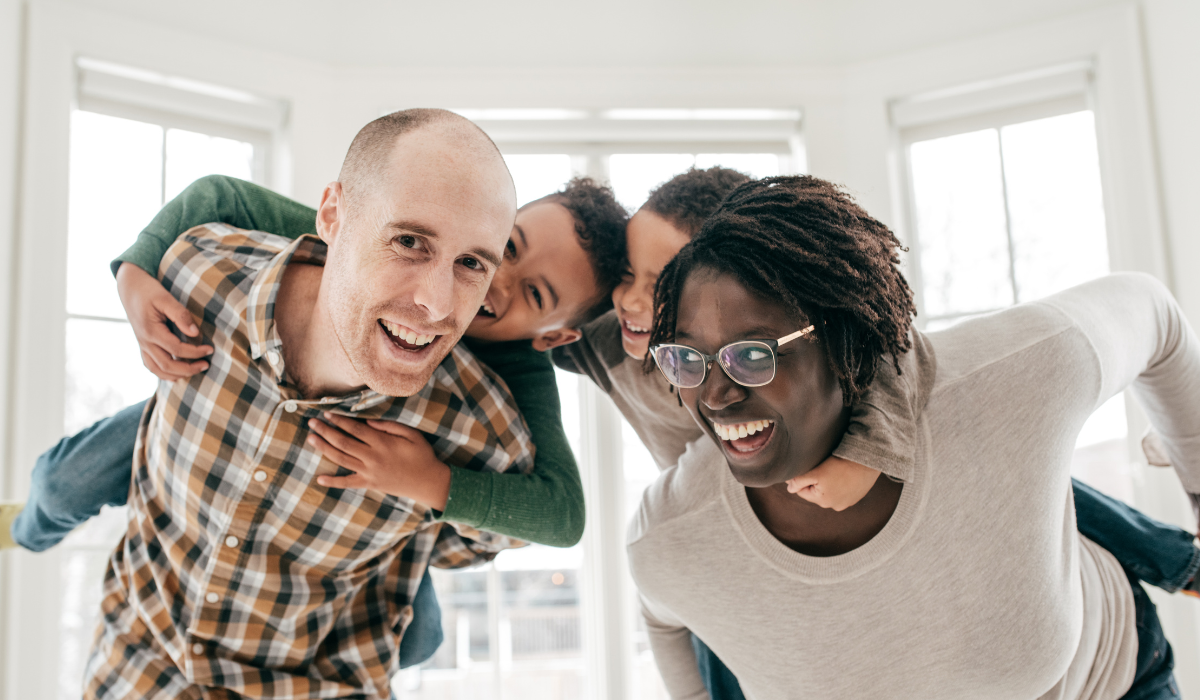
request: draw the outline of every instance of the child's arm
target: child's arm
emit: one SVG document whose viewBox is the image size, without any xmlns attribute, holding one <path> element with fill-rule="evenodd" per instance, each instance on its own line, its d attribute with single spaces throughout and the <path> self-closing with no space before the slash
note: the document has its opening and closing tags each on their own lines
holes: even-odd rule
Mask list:
<svg viewBox="0 0 1200 700">
<path fill-rule="evenodd" d="M 193 183 L 166 205 L 140 234 L 136 242 L 110 265 L 117 278 L 119 294 L 138 341 L 146 367 L 161 379 L 172 381 L 190 376 L 208 367 L 202 359 L 211 353 L 211 348 L 183 343 L 169 330 L 168 320 L 187 336 L 194 337 L 199 333 L 186 309 L 161 287 L 157 279 L 158 266 L 168 247 L 185 231 L 202 224 L 219 222 L 250 230 L 262 230 L 292 238 L 315 230 L 315 211 L 274 192 L 248 182 L 225 176 L 208 176 Z"/>
<path fill-rule="evenodd" d="M 316 420 L 309 423 L 315 434 L 310 440 L 329 460 L 356 473 L 343 477 L 321 476 L 318 483 L 329 488 L 369 488 L 414 500 L 429 507 L 443 511 L 439 519 L 537 543 L 560 547 L 574 546 L 581 538 L 586 518 L 581 480 L 562 426 L 559 399 L 552 366 L 545 355 L 533 350 L 528 340 L 490 344 L 469 344 L 477 356 L 504 379 L 530 429 L 537 450 L 533 470 L 528 474 L 476 471 L 448 466 L 436 459 L 434 452 L 418 431 L 391 422 L 369 421 L 365 423 L 329 414 L 326 424 Z"/>
</svg>

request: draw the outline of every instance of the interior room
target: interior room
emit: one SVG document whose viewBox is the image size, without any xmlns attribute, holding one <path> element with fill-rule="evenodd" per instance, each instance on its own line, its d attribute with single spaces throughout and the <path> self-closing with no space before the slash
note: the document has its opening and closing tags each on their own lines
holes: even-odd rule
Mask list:
<svg viewBox="0 0 1200 700">
<path fill-rule="evenodd" d="M 23 501 L 37 457 L 58 440 L 153 394 L 158 380 L 146 370 L 108 267 L 161 207 L 197 178 L 216 173 L 254 182 L 315 208 L 360 126 L 389 112 L 416 107 L 448 108 L 478 124 L 499 147 L 513 176 L 519 205 L 536 200 L 583 174 L 611 185 L 619 204 L 634 212 L 656 186 L 691 167 L 726 166 L 754 177 L 807 173 L 842 185 L 907 247 L 901 262 L 916 298 L 918 328 L 930 332 L 1119 270 L 1148 273 L 1167 285 L 1193 324 L 1200 324 L 1200 167 L 1200 4 L 1186 0 L 870 0 L 628 1 L 592 5 L 532 0 L 450 3 L 211 0 L 205 4 L 126 0 L 0 0 L 0 252 L 0 501 Z M 659 469 L 606 394 L 584 378 L 557 372 L 565 428 L 582 475 L 588 515 L 582 542 L 569 549 L 535 545 L 503 553 L 483 567 L 434 572 L 445 640 L 429 661 L 396 673 L 390 686 L 396 699 L 656 700 L 669 697 L 655 665 L 625 554 L 626 525 Z M 0 553 L 0 700 L 76 699 L 97 623 L 104 565 L 127 526 L 124 508 L 108 508 L 49 551 Z M 1072 475 L 1156 518 L 1196 532 L 1191 507 L 1171 470 L 1148 466 L 1140 444 L 1149 420 L 1128 392 L 1107 402 L 1087 421 L 1075 445 Z M 1200 601 L 1150 590 L 1176 658 L 1175 674 L 1184 697 L 1200 694 Z"/>
</svg>

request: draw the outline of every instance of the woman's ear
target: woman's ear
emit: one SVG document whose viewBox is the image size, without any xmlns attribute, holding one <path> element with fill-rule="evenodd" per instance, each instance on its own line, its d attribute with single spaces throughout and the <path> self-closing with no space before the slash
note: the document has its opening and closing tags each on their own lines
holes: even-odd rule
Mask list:
<svg viewBox="0 0 1200 700">
<path fill-rule="evenodd" d="M 582 335 L 581 331 L 575 328 L 561 328 L 555 330 L 549 331 L 533 339 L 532 344 L 535 350 L 542 352 L 549 350 L 556 347 L 572 343 L 578 341 Z"/>
</svg>

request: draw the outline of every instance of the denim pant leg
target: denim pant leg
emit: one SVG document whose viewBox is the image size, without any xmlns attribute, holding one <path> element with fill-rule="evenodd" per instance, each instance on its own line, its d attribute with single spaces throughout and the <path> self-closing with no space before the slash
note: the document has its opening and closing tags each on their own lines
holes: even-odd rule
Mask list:
<svg viewBox="0 0 1200 700">
<path fill-rule="evenodd" d="M 24 508 L 12 525 L 12 536 L 17 543 L 30 550 L 40 552 L 58 543 L 77 526 L 99 513 L 103 505 L 117 506 L 126 504 L 130 487 L 133 455 L 138 427 L 146 402 L 141 402 L 100 421 L 76 434 L 65 438 L 38 458 L 31 477 L 32 481 L 29 498 Z"/>
<path fill-rule="evenodd" d="M 420 664 L 432 657 L 442 643 L 444 636 L 441 617 L 441 611 L 430 573 L 427 567 L 412 604 L 413 610 L 413 617 L 401 640 L 399 650 L 399 660 L 400 668 L 406 668 Z"/>
<path fill-rule="evenodd" d="M 693 633 L 691 637 L 694 651 L 696 655 L 698 667 L 705 686 L 712 700 L 746 700 L 738 681 L 732 673 L 711 650 L 708 646 Z"/>
<path fill-rule="evenodd" d="M 1072 478 L 1077 518 L 1077 526 L 1080 532 L 1113 555 L 1123 567 L 1145 582 L 1172 593 L 1184 586 L 1200 569 L 1200 550 L 1193 543 L 1193 534 L 1174 526 L 1156 520 L 1127 505 L 1100 492 Z"/>
<path fill-rule="evenodd" d="M 1127 570 L 1126 574 L 1130 580 L 1135 604 L 1135 615 L 1138 638 L 1138 649 L 1134 679 L 1130 689 L 1120 700 L 1178 700 L 1180 693 L 1173 674 L 1173 651 L 1162 630 L 1155 606 L 1132 572 Z"/>
</svg>

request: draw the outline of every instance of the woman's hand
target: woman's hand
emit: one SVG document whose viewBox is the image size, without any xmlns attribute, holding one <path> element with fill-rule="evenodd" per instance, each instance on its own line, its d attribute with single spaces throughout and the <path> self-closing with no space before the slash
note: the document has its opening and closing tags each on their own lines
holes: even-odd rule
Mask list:
<svg viewBox="0 0 1200 700">
<path fill-rule="evenodd" d="M 882 472 L 854 462 L 831 456 L 812 470 L 786 482 L 788 491 L 821 507 L 838 511 L 842 511 L 854 505 L 863 499 L 875 484 Z"/>
<path fill-rule="evenodd" d="M 328 488 L 377 490 L 394 496 L 408 498 L 428 507 L 444 511 L 448 498 L 451 479 L 451 470 L 434 455 L 432 448 L 419 431 L 393 422 L 372 420 L 365 422 L 326 412 L 323 421 L 311 419 L 308 426 L 314 431 L 307 440 L 329 460 L 355 473 L 347 476 L 318 476 L 317 483 Z"/>
<path fill-rule="evenodd" d="M 209 364 L 202 359 L 213 353 L 213 347 L 205 345 L 192 345 L 177 338 L 167 324 L 168 320 L 186 336 L 199 337 L 199 329 L 187 309 L 168 292 L 158 280 L 134 264 L 126 262 L 120 266 L 116 277 L 118 293 L 140 347 L 144 366 L 158 378 L 169 381 L 187 378 L 208 368 Z"/>
</svg>

